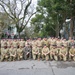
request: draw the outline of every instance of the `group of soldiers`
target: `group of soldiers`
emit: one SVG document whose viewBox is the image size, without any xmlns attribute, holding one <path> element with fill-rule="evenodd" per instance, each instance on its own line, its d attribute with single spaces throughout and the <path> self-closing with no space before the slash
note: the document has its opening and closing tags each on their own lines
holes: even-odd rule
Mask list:
<svg viewBox="0 0 75 75">
<path fill-rule="evenodd" d="M 59 60 L 68 61 L 66 60 L 71 60 L 75 61 L 75 40 L 74 40 L 70 38 L 68 39 L 70 40 L 63 39 L 63 38 L 61 39 L 52 37 L 50 38 L 46 38 L 40 39 L 42 38 L 32 39 L 34 40 L 30 39 L 25 40 L 21 39 L 2 39 L 1 42 L 0 54 L 1 56 L 1 61 L 10 61 L 21 60 L 25 59 L 25 60 L 29 59 L 40 60 L 40 59 L 45 60 L 57 60 L 55 61 Z"/>
</svg>

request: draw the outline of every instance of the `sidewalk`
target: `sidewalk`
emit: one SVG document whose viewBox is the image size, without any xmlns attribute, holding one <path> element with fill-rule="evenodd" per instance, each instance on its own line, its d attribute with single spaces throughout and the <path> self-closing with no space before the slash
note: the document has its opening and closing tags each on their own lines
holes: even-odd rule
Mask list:
<svg viewBox="0 0 75 75">
<path fill-rule="evenodd" d="M 30 60 L 25 60 L 21 61 L 9 62 L 0 62 L 0 75 L 75 75 L 75 62 L 71 61 L 73 62 L 69 62 L 57 61 L 44 61 Z"/>
</svg>

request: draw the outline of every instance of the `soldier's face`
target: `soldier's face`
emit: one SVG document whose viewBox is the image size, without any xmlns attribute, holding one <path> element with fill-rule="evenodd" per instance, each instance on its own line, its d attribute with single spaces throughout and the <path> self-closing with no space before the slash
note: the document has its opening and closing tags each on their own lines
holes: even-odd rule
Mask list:
<svg viewBox="0 0 75 75">
<path fill-rule="evenodd" d="M 54 49 L 56 48 L 54 47 L 53 47 Z"/>
<path fill-rule="evenodd" d="M 44 40 L 47 40 L 47 38 L 44 38 Z"/>
<path fill-rule="evenodd" d="M 64 48 L 63 46 L 62 49 Z"/>
<path fill-rule="evenodd" d="M 44 46 L 45 49 L 47 46 Z"/>
<path fill-rule="evenodd" d="M 41 40 L 41 38 L 37 39 L 40 40 Z"/>
<path fill-rule="evenodd" d="M 74 48 L 74 46 L 71 47 Z"/>
</svg>

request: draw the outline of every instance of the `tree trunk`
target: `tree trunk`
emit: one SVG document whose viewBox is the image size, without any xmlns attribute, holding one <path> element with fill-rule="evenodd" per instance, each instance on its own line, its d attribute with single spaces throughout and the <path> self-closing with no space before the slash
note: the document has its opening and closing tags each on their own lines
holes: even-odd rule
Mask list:
<svg viewBox="0 0 75 75">
<path fill-rule="evenodd" d="M 20 32 L 18 32 L 18 35 L 20 39 L 21 37 Z"/>
<path fill-rule="evenodd" d="M 59 29 L 60 31 L 59 26 L 58 15 L 57 16 L 56 27 L 56 36 L 58 39 L 59 35 Z"/>
<path fill-rule="evenodd" d="M 1 39 L 2 33 L 0 31 L 0 59 L 1 57 Z"/>
<path fill-rule="evenodd" d="M 70 29 L 70 37 L 73 38 L 73 26 L 74 28 L 73 24 L 73 20 L 71 16 L 71 20 Z"/>
<path fill-rule="evenodd" d="M 56 27 L 56 36 L 58 39 L 59 35 L 59 24 L 57 24 Z"/>
</svg>

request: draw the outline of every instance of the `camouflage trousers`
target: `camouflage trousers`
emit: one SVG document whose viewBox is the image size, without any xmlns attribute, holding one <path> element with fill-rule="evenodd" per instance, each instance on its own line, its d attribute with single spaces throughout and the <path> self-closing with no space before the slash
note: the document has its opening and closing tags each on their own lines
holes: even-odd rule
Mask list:
<svg viewBox="0 0 75 75">
<path fill-rule="evenodd" d="M 22 53 L 18 53 L 17 56 L 18 61 L 19 60 L 23 59 L 23 54 Z"/>
<path fill-rule="evenodd" d="M 9 56 L 7 55 L 1 55 L 1 61 L 6 60 L 7 61 Z"/>
<path fill-rule="evenodd" d="M 69 60 L 71 60 L 75 61 L 75 55 L 69 55 Z"/>
<path fill-rule="evenodd" d="M 38 47 L 40 55 L 41 57 L 42 51 L 42 47 Z"/>
<path fill-rule="evenodd" d="M 57 61 L 58 59 L 58 55 L 52 54 L 50 54 L 50 59 L 53 60 L 53 59 Z"/>
<path fill-rule="evenodd" d="M 10 61 L 11 61 L 14 60 L 12 61 L 16 60 L 16 55 L 10 55 Z"/>
<path fill-rule="evenodd" d="M 49 60 L 49 54 L 46 55 L 42 54 L 42 59 L 45 60 L 43 59 L 48 60 Z"/>
<path fill-rule="evenodd" d="M 59 55 L 59 59 L 65 61 L 67 60 L 67 56 L 65 55 Z"/>
<path fill-rule="evenodd" d="M 36 59 L 40 59 L 40 53 L 36 54 L 33 53 L 32 55 L 34 60 Z"/>
</svg>

